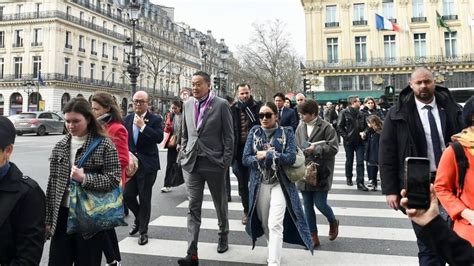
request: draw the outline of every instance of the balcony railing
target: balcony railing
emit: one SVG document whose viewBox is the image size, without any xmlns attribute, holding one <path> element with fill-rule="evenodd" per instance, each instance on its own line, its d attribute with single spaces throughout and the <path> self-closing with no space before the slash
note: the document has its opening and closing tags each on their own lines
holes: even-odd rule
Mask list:
<svg viewBox="0 0 474 266">
<path fill-rule="evenodd" d="M 97 56 L 97 52 L 95 51 L 91 51 L 91 55 Z"/>
<path fill-rule="evenodd" d="M 458 19 L 458 15 L 443 15 L 442 18 L 444 20 L 456 20 Z"/>
<path fill-rule="evenodd" d="M 326 28 L 339 27 L 339 22 L 326 22 L 325 25 Z"/>
<path fill-rule="evenodd" d="M 84 53 L 85 52 L 85 48 L 81 48 L 77 49 L 80 50 L 78 51 Z"/>
<path fill-rule="evenodd" d="M 59 81 L 96 86 L 107 87 L 113 88 L 119 90 L 124 90 L 127 86 L 127 84 L 117 83 L 118 79 L 114 82 L 110 81 L 104 81 L 100 80 L 81 77 L 73 76 L 69 74 L 65 75 L 66 74 L 54 73 L 41 73 L 42 79 L 45 81 L 50 82 Z M 4 75 L 1 81 L 4 82 L 13 82 L 33 80 L 37 80 L 37 77 L 32 74 L 22 74 L 21 76 L 17 75 L 12 75 Z"/>
<path fill-rule="evenodd" d="M 116 57 L 112 57 L 112 60 L 117 61 L 118 61 L 118 58 Z"/>
<path fill-rule="evenodd" d="M 356 60 L 350 59 L 341 59 L 336 63 L 332 61 L 319 60 L 307 61 L 307 67 L 313 69 L 346 69 L 366 67 L 407 67 L 432 65 L 441 64 L 455 65 L 458 64 L 465 64 L 474 65 L 474 53 L 472 54 L 468 54 L 451 57 L 440 56 L 422 57 L 408 57 L 386 58 L 368 58 L 366 62 L 356 62 Z"/>
<path fill-rule="evenodd" d="M 41 43 L 43 42 L 32 42 L 31 45 L 32 47 L 36 47 L 44 45 Z"/>
<path fill-rule="evenodd" d="M 53 11 L 31 12 L 19 14 L 4 14 L 0 21 L 7 21 L 22 20 L 35 19 L 56 18 L 60 18 L 74 23 L 114 38 L 121 40 L 125 40 L 126 36 L 113 31 L 94 24 L 84 20 L 79 19 L 79 18 L 58 10 Z M 194 45 L 192 40 L 188 38 L 169 39 L 159 35 L 157 31 L 152 31 L 148 28 L 138 25 L 136 25 L 136 29 L 144 34 L 160 40 L 160 41 L 180 47 L 194 53 L 195 57 L 199 55 L 198 47 Z M 132 27 L 131 23 L 127 20 L 119 20 L 120 22 L 125 24 L 129 27 Z M 78 0 L 74 0 L 72 1 L 81 4 Z"/>
<path fill-rule="evenodd" d="M 0 48 L 5 48 L 5 47 L 4 43 L 1 43 L 0 46 Z"/>
<path fill-rule="evenodd" d="M 367 25 L 367 20 L 356 20 L 358 21 L 353 21 L 353 25 L 356 26 L 363 26 Z"/>
<path fill-rule="evenodd" d="M 65 48 L 70 49 L 72 49 L 72 45 L 68 44 L 65 44 Z"/>
<path fill-rule="evenodd" d="M 12 47 L 16 48 L 21 47 L 23 47 L 23 42 L 19 42 L 21 43 L 14 43 L 13 42 Z"/>
<path fill-rule="evenodd" d="M 416 23 L 425 22 L 427 21 L 427 17 L 412 17 L 411 20 L 411 22 Z"/>
<path fill-rule="evenodd" d="M 102 54 L 103 59 L 104 58 L 108 58 L 108 55 L 106 54 Z"/>
</svg>

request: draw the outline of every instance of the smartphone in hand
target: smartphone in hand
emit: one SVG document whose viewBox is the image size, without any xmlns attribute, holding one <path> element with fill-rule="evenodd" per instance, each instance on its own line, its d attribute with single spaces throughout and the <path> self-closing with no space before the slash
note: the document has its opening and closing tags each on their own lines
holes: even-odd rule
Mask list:
<svg viewBox="0 0 474 266">
<path fill-rule="evenodd" d="M 405 160 L 405 188 L 407 193 L 406 195 L 408 199 L 408 208 L 421 209 L 428 209 L 430 205 L 430 163 L 428 158 L 420 157 L 407 157 Z"/>
</svg>

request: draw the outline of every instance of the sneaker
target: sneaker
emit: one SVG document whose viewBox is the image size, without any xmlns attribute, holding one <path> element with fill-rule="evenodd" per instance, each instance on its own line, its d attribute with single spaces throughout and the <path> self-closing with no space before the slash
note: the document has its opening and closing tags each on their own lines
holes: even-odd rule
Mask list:
<svg viewBox="0 0 474 266">
<path fill-rule="evenodd" d="M 372 188 L 373 187 L 373 183 L 372 182 L 368 182 L 370 183 L 366 183 L 368 184 L 366 185 L 368 188 Z"/>
<path fill-rule="evenodd" d="M 172 190 L 172 188 L 170 187 L 162 187 L 161 192 L 164 193 L 171 192 Z"/>
</svg>

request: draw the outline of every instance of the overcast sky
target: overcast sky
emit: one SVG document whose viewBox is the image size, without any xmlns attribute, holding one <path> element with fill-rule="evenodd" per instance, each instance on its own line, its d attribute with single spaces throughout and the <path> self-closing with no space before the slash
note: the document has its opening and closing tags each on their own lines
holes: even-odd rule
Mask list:
<svg viewBox="0 0 474 266">
<path fill-rule="evenodd" d="M 285 22 L 286 26 L 286 31 L 290 33 L 290 39 L 296 52 L 303 58 L 305 57 L 305 29 L 304 12 L 300 0 L 151 0 L 152 3 L 173 7 L 175 8 L 175 22 L 184 22 L 200 31 L 205 32 L 210 29 L 214 37 L 218 40 L 223 37 L 227 45 L 235 52 L 237 45 L 243 45 L 248 43 L 253 30 L 252 23 L 257 22 L 261 23 L 270 20 L 279 19 Z"/>
</svg>

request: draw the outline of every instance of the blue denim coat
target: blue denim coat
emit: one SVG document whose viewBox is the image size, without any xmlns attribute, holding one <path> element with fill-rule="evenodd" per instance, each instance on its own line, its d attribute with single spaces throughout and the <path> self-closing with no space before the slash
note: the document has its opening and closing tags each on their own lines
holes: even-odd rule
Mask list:
<svg viewBox="0 0 474 266">
<path fill-rule="evenodd" d="M 312 252 L 313 246 L 309 229 L 307 225 L 298 192 L 294 183 L 290 181 L 281 167 L 281 165 L 292 165 L 296 159 L 296 149 L 295 136 L 291 128 L 286 128 L 278 127 L 275 132 L 271 145 L 275 148 L 275 162 L 277 166 L 277 176 L 286 200 L 287 208 L 285 214 L 283 225 L 284 229 L 283 236 L 283 241 L 287 243 L 296 244 L 305 246 Z M 261 126 L 257 125 L 252 128 L 248 135 L 243 154 L 243 164 L 250 168 L 249 203 L 249 208 L 248 221 L 246 227 L 246 231 L 252 239 L 253 248 L 258 237 L 264 235 L 262 224 L 256 212 L 256 201 L 262 179 L 258 166 L 268 168 L 272 167 L 273 159 L 273 154 L 269 153 L 264 161 L 258 161 L 256 158 L 256 152 L 263 149 L 263 144 L 269 142 Z M 283 133 L 285 129 L 286 141 L 283 153 L 282 151 Z"/>
</svg>

